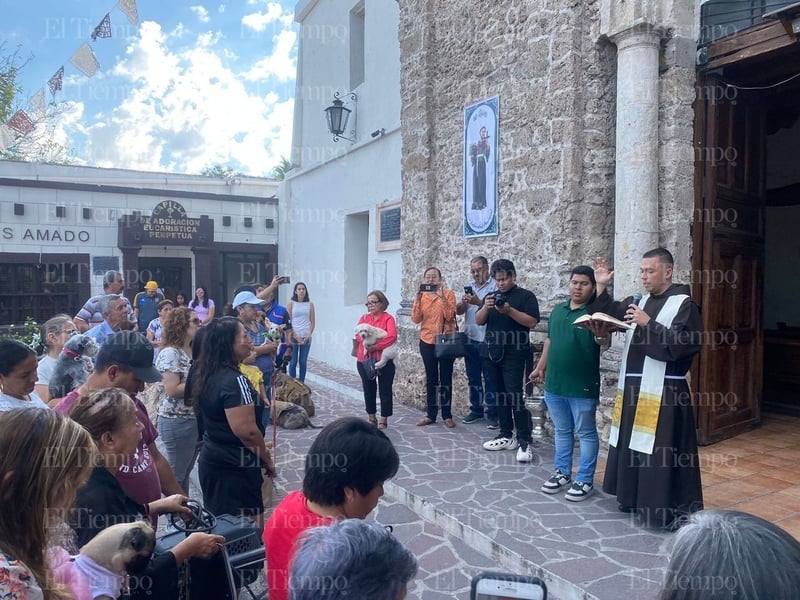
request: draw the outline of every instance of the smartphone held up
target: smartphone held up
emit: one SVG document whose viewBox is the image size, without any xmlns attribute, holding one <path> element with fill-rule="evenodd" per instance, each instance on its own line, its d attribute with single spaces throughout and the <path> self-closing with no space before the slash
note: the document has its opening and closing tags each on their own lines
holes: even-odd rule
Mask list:
<svg viewBox="0 0 800 600">
<path fill-rule="evenodd" d="M 546 600 L 547 596 L 546 584 L 537 577 L 517 575 L 507 573 L 483 572 L 473 578 L 471 586 L 471 600 Z"/>
</svg>

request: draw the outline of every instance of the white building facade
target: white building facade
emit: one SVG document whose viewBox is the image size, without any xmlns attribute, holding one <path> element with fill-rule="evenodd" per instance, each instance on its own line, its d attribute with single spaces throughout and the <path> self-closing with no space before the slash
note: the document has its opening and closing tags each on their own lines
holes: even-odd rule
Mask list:
<svg viewBox="0 0 800 600">
<path fill-rule="evenodd" d="M 237 285 L 269 281 L 276 272 L 278 229 L 277 181 L 238 176 L 227 179 L 188 175 L 4 161 L 0 161 L 0 325 L 23 322 L 28 315 L 40 321 L 60 312 L 75 314 L 88 296 L 102 292 L 102 276 L 108 269 L 122 272 L 126 282 L 125 294 L 130 298 L 150 279 L 156 280 L 169 298 L 181 290 L 191 297 L 196 286 L 202 285 L 221 308 Z"/>
<path fill-rule="evenodd" d="M 389 312 L 394 314 L 400 305 L 401 260 L 400 251 L 401 174 L 399 9 L 397 3 L 380 0 L 302 0 L 296 4 L 295 17 L 300 26 L 291 169 L 281 187 L 281 227 L 279 237 L 279 269 L 293 280 L 306 283 L 316 311 L 316 328 L 310 356 L 340 367 L 351 368 L 354 362 L 350 355 L 353 328 L 364 310 L 366 295 L 375 288 L 385 293 L 390 302 Z M 327 127 L 325 110 L 338 97 L 351 112 L 344 132 L 336 142 Z M 292 289 L 281 290 L 281 302 L 288 300 Z"/>
</svg>

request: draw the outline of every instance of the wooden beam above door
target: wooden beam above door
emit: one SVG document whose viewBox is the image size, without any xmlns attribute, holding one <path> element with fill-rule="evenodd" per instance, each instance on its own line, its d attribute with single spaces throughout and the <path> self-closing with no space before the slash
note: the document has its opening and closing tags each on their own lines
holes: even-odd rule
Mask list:
<svg viewBox="0 0 800 600">
<path fill-rule="evenodd" d="M 706 62 L 703 66 L 703 70 L 709 71 L 737 63 L 741 66 L 742 62 L 763 58 L 767 55 L 798 44 L 797 36 L 788 30 L 782 20 L 768 20 L 721 39 L 707 46 Z"/>
</svg>

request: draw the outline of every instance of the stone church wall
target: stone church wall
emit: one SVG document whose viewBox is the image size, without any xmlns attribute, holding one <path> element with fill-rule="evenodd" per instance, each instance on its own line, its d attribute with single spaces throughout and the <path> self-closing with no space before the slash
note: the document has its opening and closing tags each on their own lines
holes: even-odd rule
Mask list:
<svg viewBox="0 0 800 600">
<path fill-rule="evenodd" d="M 564 297 L 569 270 L 599 254 L 609 256 L 613 241 L 614 131 L 615 105 L 615 46 L 598 38 L 598 2 L 511 2 L 476 4 L 466 1 L 402 0 L 400 29 L 402 82 L 403 184 L 403 306 L 399 320 L 403 350 L 395 386 L 399 400 L 424 407 L 424 374 L 418 354 L 416 329 L 407 315 L 424 268 L 432 264 L 441 268 L 447 285 L 458 292 L 469 277 L 469 259 L 474 255 L 513 259 L 518 271 L 518 284 L 535 292 L 544 313 Z M 463 108 L 495 94 L 500 98 L 498 165 L 499 236 L 467 239 L 462 234 Z M 465 379 L 459 373 L 454 384 L 454 413 L 463 413 L 468 403 Z"/>
<path fill-rule="evenodd" d="M 447 285 L 458 293 L 469 276 L 469 259 L 475 255 L 514 260 L 520 285 L 536 293 L 544 318 L 533 335 L 534 341 L 543 341 L 547 316 L 555 303 L 564 300 L 570 268 L 599 255 L 613 258 L 616 94 L 616 48 L 600 31 L 602 1 L 514 0 L 476 5 L 466 0 L 400 0 L 401 83 L 403 155 L 403 298 L 398 316 L 402 353 L 395 382 L 397 400 L 425 408 L 424 371 L 417 347 L 418 331 L 409 318 L 411 303 L 426 266 L 440 267 Z M 692 131 L 693 123 L 694 65 L 689 61 L 664 60 L 659 81 L 659 242 L 675 251 L 678 272 L 690 276 L 692 211 L 694 205 Z M 500 100 L 498 163 L 499 236 L 467 239 L 462 234 L 463 107 L 497 94 Z M 606 423 L 620 355 L 613 348 L 603 356 L 604 397 L 600 419 Z M 464 414 L 469 406 L 462 360 L 458 360 L 454 382 L 454 415 Z M 665 56 L 675 56 L 665 39 Z"/>
</svg>

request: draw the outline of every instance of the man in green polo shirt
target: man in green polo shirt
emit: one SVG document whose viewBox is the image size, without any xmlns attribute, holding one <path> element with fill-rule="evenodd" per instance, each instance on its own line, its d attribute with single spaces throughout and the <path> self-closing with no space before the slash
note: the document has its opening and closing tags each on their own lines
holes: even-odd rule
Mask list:
<svg viewBox="0 0 800 600">
<path fill-rule="evenodd" d="M 609 341 L 609 337 L 595 337 L 591 331 L 573 325 L 574 320 L 587 313 L 586 306 L 595 296 L 596 284 L 593 268 L 587 266 L 577 266 L 572 270 L 569 285 L 569 301 L 557 305 L 553 308 L 548 325 L 548 334 L 541 357 L 530 376 L 531 381 L 545 384 L 545 401 L 555 428 L 555 457 L 553 474 L 542 486 L 543 493 L 554 494 L 566 488 L 566 500 L 583 501 L 594 491 L 593 482 L 599 448 L 599 442 L 596 424 L 596 410 L 599 400 L 599 367 L 600 347 Z M 572 482 L 573 434 L 578 434 L 580 450 L 577 474 Z"/>
</svg>

